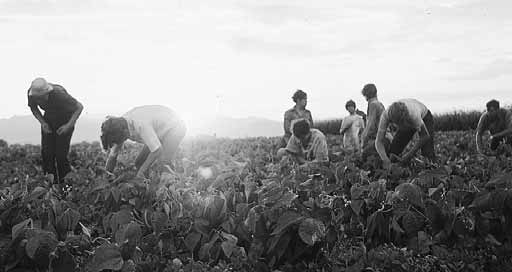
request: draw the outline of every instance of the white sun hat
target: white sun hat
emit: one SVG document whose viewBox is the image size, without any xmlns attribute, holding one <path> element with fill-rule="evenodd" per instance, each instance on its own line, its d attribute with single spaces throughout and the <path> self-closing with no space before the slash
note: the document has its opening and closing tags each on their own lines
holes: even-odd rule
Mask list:
<svg viewBox="0 0 512 272">
<path fill-rule="evenodd" d="M 52 88 L 50 84 L 43 78 L 37 78 L 33 80 L 30 87 L 29 96 L 41 96 L 46 94 L 52 91 Z"/>
</svg>

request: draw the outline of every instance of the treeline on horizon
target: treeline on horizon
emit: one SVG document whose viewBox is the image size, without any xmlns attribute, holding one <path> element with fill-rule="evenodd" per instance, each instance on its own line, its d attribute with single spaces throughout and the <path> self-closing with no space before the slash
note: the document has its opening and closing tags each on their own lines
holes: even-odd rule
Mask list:
<svg viewBox="0 0 512 272">
<path fill-rule="evenodd" d="M 474 110 L 472 111 L 456 111 L 440 114 L 434 114 L 434 127 L 435 131 L 461 131 L 472 130 L 476 129 L 480 117 L 483 112 Z M 339 134 L 339 130 L 341 125 L 342 119 L 333 119 L 329 120 L 321 120 L 315 121 L 314 127 L 320 130 L 325 134 Z"/>
</svg>

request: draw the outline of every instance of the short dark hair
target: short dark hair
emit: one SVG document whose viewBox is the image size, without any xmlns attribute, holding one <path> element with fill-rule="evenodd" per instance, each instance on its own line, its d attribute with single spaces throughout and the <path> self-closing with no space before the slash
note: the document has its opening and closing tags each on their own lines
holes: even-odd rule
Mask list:
<svg viewBox="0 0 512 272">
<path fill-rule="evenodd" d="M 499 101 L 498 101 L 494 99 L 493 99 L 491 100 L 486 103 L 486 107 L 487 109 L 492 108 L 500 109 L 500 105 Z"/>
<path fill-rule="evenodd" d="M 307 94 L 303 91 L 299 89 L 294 93 L 294 95 L 292 97 L 293 101 L 296 102 L 299 100 L 307 98 Z"/>
<path fill-rule="evenodd" d="M 346 108 L 350 107 L 348 106 L 354 106 L 352 107 L 356 108 L 356 103 L 352 100 L 350 100 L 346 102 L 345 107 Z"/>
<path fill-rule="evenodd" d="M 104 150 L 108 150 L 115 144 L 120 144 L 124 142 L 128 138 L 129 134 L 128 125 L 127 121 L 121 117 L 109 117 L 101 124 L 101 140 Z"/>
<path fill-rule="evenodd" d="M 300 119 L 294 122 L 292 130 L 293 134 L 294 135 L 300 138 L 301 138 L 306 135 L 310 132 L 310 126 L 309 122 L 305 119 Z"/>
<path fill-rule="evenodd" d="M 364 86 L 362 90 L 362 95 L 368 98 L 373 98 L 377 96 L 377 90 L 376 86 L 372 83 L 369 83 Z"/>
</svg>

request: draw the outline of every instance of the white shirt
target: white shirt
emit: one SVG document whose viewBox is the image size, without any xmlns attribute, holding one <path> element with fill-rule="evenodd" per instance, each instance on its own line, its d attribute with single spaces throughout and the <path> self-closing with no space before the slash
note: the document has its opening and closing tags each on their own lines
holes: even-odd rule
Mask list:
<svg viewBox="0 0 512 272">
<path fill-rule="evenodd" d="M 162 146 L 161 141 L 167 133 L 170 130 L 179 126 L 182 122 L 182 121 L 175 112 L 164 106 L 154 105 L 137 107 L 124 114 L 123 117 L 127 120 L 130 134 L 129 139 L 146 145 L 152 153 Z"/>
<path fill-rule="evenodd" d="M 401 99 L 396 102 L 402 102 L 406 106 L 409 116 L 409 117 L 412 122 L 412 124 L 418 132 L 424 124 L 423 119 L 427 114 L 429 110 L 424 104 L 415 99 Z M 379 131 L 378 133 L 382 131 L 382 133 L 387 130 L 390 120 L 389 121 L 388 108 L 382 114 L 379 124 Z"/>
<path fill-rule="evenodd" d="M 340 129 L 340 133 L 344 132 L 343 140 L 343 144 L 345 148 L 359 150 L 360 146 L 360 141 L 359 136 L 360 132 L 364 129 L 364 120 L 360 115 L 354 114 L 355 115 L 350 115 L 344 118 L 341 125 Z"/>
</svg>

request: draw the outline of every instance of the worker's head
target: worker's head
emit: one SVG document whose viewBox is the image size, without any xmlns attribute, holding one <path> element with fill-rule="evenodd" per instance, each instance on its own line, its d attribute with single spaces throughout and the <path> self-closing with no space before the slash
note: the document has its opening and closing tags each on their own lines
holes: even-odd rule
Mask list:
<svg viewBox="0 0 512 272">
<path fill-rule="evenodd" d="M 350 114 L 354 114 L 356 109 L 356 103 L 352 100 L 350 100 L 346 102 L 345 107 Z"/>
<path fill-rule="evenodd" d="M 390 122 L 397 125 L 399 127 L 413 127 L 413 125 L 410 118 L 408 110 L 406 106 L 403 102 L 394 102 L 389 106 L 388 111 L 388 117 Z"/>
<path fill-rule="evenodd" d="M 371 83 L 369 83 L 364 86 L 362 90 L 362 95 L 367 99 L 365 100 L 369 100 L 373 98 L 377 97 L 377 90 L 375 85 Z"/>
<path fill-rule="evenodd" d="M 29 91 L 29 96 L 30 96 L 38 98 L 43 97 L 47 95 L 51 92 L 52 88 L 50 84 L 43 78 L 38 78 L 34 79 L 31 84 Z"/>
<path fill-rule="evenodd" d="M 128 139 L 129 135 L 128 123 L 125 118 L 119 117 L 109 117 L 102 123 L 101 130 L 101 141 L 104 149 L 107 150 L 111 148 L 115 144 L 119 145 Z"/>
<path fill-rule="evenodd" d="M 302 140 L 305 140 L 310 134 L 310 126 L 309 122 L 305 119 L 299 119 L 295 121 L 294 120 L 292 131 L 293 135 L 297 137 Z"/>
<path fill-rule="evenodd" d="M 292 97 L 293 101 L 295 102 L 297 106 L 304 108 L 306 107 L 307 103 L 307 95 L 304 91 L 300 90 L 297 90 Z"/>
<path fill-rule="evenodd" d="M 492 118 L 496 117 L 498 112 L 500 108 L 500 102 L 494 99 L 486 103 L 486 107 L 488 115 Z"/>
</svg>

